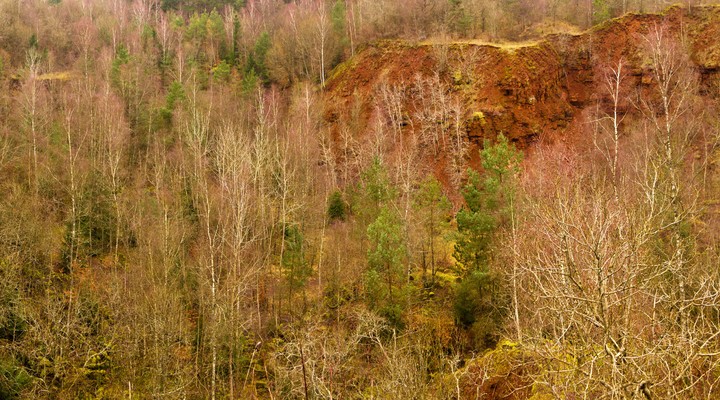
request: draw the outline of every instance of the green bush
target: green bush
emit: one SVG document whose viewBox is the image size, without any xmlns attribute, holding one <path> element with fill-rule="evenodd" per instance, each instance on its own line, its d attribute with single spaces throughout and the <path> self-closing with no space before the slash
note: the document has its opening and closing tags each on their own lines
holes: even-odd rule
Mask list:
<svg viewBox="0 0 720 400">
<path fill-rule="evenodd" d="M 457 324 L 471 333 L 476 345 L 485 348 L 493 347 L 499 338 L 499 330 L 501 326 L 504 314 L 504 299 L 500 291 L 499 279 L 490 273 L 475 270 L 457 286 L 454 303 L 454 312 Z"/>
<path fill-rule="evenodd" d="M 27 323 L 22 313 L 20 294 L 20 290 L 23 280 L 20 274 L 20 269 L 13 263 L 7 260 L 0 259 L 0 340 L 16 341 L 21 339 L 27 329 Z"/>
<path fill-rule="evenodd" d="M 339 220 L 345 220 L 347 211 L 347 206 L 342 196 L 342 192 L 335 190 L 330 196 L 328 202 L 328 216 L 330 221 Z"/>
<path fill-rule="evenodd" d="M 285 250 L 282 255 L 281 264 L 284 270 L 291 294 L 293 290 L 304 288 L 313 271 L 306 259 L 305 248 L 305 241 L 301 230 L 297 225 L 286 226 L 284 232 Z"/>
<path fill-rule="evenodd" d="M 265 83 L 269 81 L 268 70 L 266 62 L 266 56 L 272 45 L 271 37 L 267 31 L 263 31 L 259 36 L 255 43 L 252 51 L 248 55 L 245 66 L 245 73 L 248 74 L 252 73 L 254 75 L 258 77 L 261 82 Z"/>
<path fill-rule="evenodd" d="M 0 399 L 16 399 L 21 397 L 22 390 L 32 382 L 32 377 L 14 358 L 8 357 L 9 358 L 2 357 L 0 360 Z"/>
<path fill-rule="evenodd" d="M 24 318 L 20 314 L 17 305 L 12 304 L 8 307 L 4 307 L 0 315 L 0 339 L 11 341 L 17 341 L 23 337 L 27 329 L 27 323 Z"/>
<path fill-rule="evenodd" d="M 379 315 L 383 317 L 387 322 L 389 326 L 396 330 L 402 331 L 405 327 L 403 308 L 398 304 L 387 304 L 379 310 Z"/>
<path fill-rule="evenodd" d="M 173 81 L 168 87 L 167 91 L 165 107 L 160 107 L 159 112 L 160 116 L 166 128 L 171 128 L 173 115 L 175 109 L 178 103 L 185 99 L 185 94 L 184 89 L 181 83 L 177 81 Z"/>
<path fill-rule="evenodd" d="M 248 97 L 252 96 L 259 83 L 259 78 L 257 74 L 253 68 L 246 71 L 241 81 L 240 86 L 240 91 L 243 96 Z"/>
<path fill-rule="evenodd" d="M 130 55 L 128 49 L 124 45 L 120 45 L 117 49 L 115 58 L 112 63 L 110 74 L 110 80 L 113 85 L 117 88 L 122 88 L 122 66 L 128 64 L 130 61 Z"/>
<path fill-rule="evenodd" d="M 65 234 L 61 264 L 61 269 L 66 272 L 70 271 L 71 258 L 70 249 L 73 249 L 72 258 L 98 257 L 109 252 L 115 243 L 118 222 L 114 209 L 111 191 L 108 184 L 102 176 L 96 173 L 91 173 L 87 182 L 82 188 L 78 201 L 77 213 L 73 222 L 72 215 L 66 222 Z M 75 237 L 72 236 L 74 222 Z"/>
<path fill-rule="evenodd" d="M 230 65 L 224 60 L 223 60 L 215 66 L 212 70 L 213 78 L 218 82 L 227 82 L 229 78 L 231 70 Z"/>
</svg>

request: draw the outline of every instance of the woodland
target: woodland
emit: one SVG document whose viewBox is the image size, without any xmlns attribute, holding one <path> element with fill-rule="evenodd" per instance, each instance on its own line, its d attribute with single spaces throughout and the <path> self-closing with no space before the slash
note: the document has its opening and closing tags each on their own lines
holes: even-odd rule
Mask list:
<svg viewBox="0 0 720 400">
<path fill-rule="evenodd" d="M 720 7 L 703 1 L 613 0 L 0 0 L 0 399 L 720 399 L 720 157 Z"/>
</svg>

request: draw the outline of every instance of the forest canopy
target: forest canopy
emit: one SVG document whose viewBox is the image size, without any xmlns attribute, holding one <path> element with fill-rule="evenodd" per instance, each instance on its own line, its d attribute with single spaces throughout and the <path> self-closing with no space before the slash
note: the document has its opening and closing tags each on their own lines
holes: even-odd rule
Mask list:
<svg viewBox="0 0 720 400">
<path fill-rule="evenodd" d="M 719 148 L 720 52 L 717 45 L 720 7 L 694 0 L 671 6 L 655 0 L 213 0 L 0 0 L 0 399 L 230 398 L 235 399 L 567 399 L 716 398 L 720 391 Z"/>
</svg>

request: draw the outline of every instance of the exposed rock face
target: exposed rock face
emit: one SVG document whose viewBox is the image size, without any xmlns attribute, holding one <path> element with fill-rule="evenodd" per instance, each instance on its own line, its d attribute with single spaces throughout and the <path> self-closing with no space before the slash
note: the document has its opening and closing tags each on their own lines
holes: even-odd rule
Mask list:
<svg viewBox="0 0 720 400">
<path fill-rule="evenodd" d="M 396 107 L 402 116 L 401 121 L 395 121 L 402 135 L 420 135 L 422 108 L 429 104 L 421 99 L 423 93 L 418 82 L 424 81 L 426 86 L 439 86 L 445 99 L 458 106 L 450 113 L 461 125 L 461 129 L 473 146 L 481 145 L 482 139 L 491 138 L 502 132 L 521 147 L 526 148 L 540 138 L 551 141 L 582 133 L 578 123 L 584 110 L 590 108 L 607 109 L 611 104 L 606 86 L 606 72 L 621 60 L 624 65 L 624 92 L 628 97 L 651 96 L 654 73 L 649 55 L 650 42 L 659 32 L 668 45 L 677 46 L 677 54 L 688 59 L 700 78 L 702 95 L 714 98 L 717 94 L 720 78 L 720 7 L 707 6 L 688 10 L 674 6 L 662 14 L 631 14 L 609 21 L 579 35 L 555 34 L 530 44 L 496 45 L 470 42 L 443 44 L 422 43 L 414 44 L 397 41 L 381 41 L 367 47 L 351 60 L 337 68 L 327 87 L 326 119 L 337 139 L 341 125 L 361 137 L 376 128 L 373 122 L 388 104 L 387 95 L 382 94 L 380 88 L 392 88 L 397 98 Z M 632 100 L 622 106 L 631 109 Z M 440 118 L 437 122 L 441 127 L 445 122 Z"/>
</svg>

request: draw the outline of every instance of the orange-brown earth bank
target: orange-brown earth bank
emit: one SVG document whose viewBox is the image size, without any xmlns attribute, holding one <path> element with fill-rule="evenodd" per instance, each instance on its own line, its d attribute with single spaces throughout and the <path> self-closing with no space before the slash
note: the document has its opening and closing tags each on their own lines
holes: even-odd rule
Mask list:
<svg viewBox="0 0 720 400">
<path fill-rule="evenodd" d="M 491 44 L 474 41 L 429 41 L 417 43 L 389 40 L 376 42 L 359 51 L 355 57 L 337 67 L 327 84 L 325 118 L 330 127 L 337 151 L 347 141 L 347 135 L 359 142 L 367 141 L 382 129 L 396 141 L 420 138 L 414 144 L 424 160 L 436 160 L 423 165 L 433 165 L 436 175 L 448 183 L 447 168 L 453 135 L 462 135 L 470 150 L 467 154 L 471 164 L 477 166 L 477 150 L 485 139 L 491 139 L 502 133 L 523 149 L 532 150 L 534 143 L 574 142 L 591 132 L 589 115 L 611 112 L 612 103 L 607 85 L 608 71 L 623 62 L 622 92 L 625 99 L 620 102 L 621 113 L 639 114 L 639 102 L 654 97 L 655 74 L 650 54 L 651 42 L 661 36 L 668 46 L 676 46 L 678 55 L 687 58 L 700 79 L 701 95 L 711 101 L 717 97 L 720 78 L 720 7 L 706 6 L 689 10 L 675 6 L 660 14 L 630 14 L 604 23 L 580 34 L 553 34 L 531 43 Z M 427 129 L 428 114 L 445 137 L 432 152 L 430 143 L 420 137 Z M 427 113 L 428 104 L 448 109 Z M 337 152 L 339 162 L 346 161 L 347 155 Z M 439 94 L 429 95 L 434 85 Z"/>
</svg>

